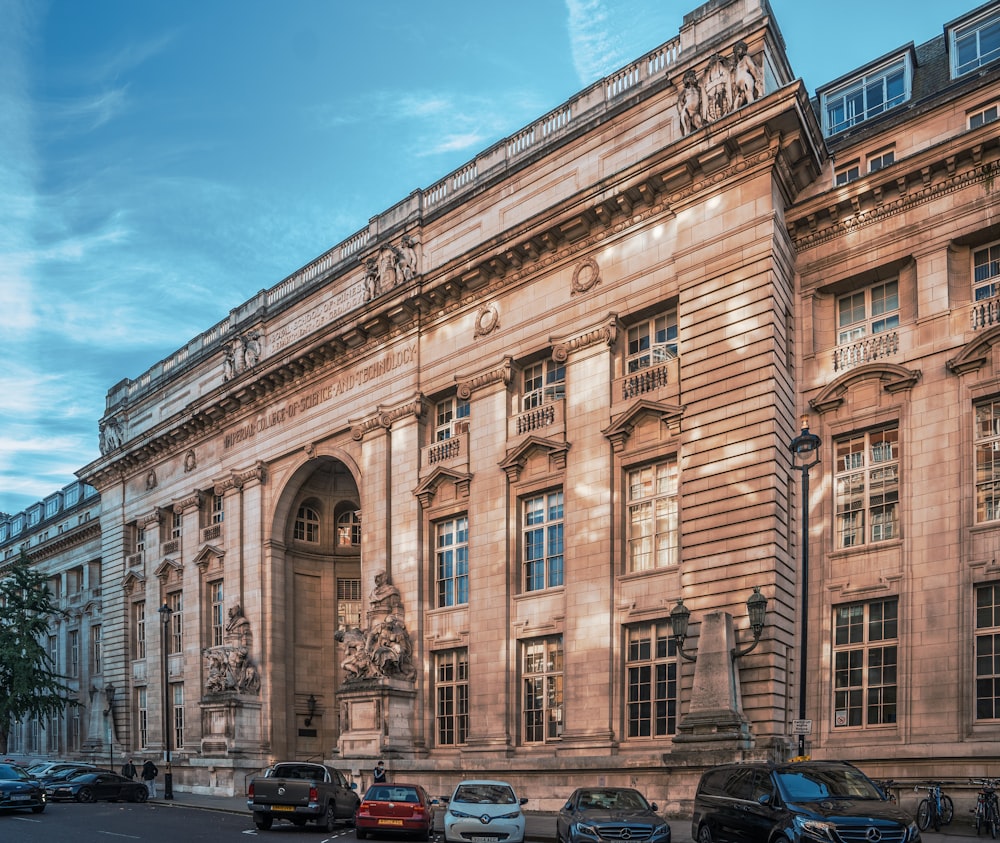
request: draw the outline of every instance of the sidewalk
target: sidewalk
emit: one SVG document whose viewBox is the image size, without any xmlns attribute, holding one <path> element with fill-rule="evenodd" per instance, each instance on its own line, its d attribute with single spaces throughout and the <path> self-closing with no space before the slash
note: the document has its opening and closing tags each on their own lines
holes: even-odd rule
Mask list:
<svg viewBox="0 0 1000 843">
<path fill-rule="evenodd" d="M 173 806 L 222 811 L 245 815 L 250 822 L 250 814 L 246 805 L 246 796 L 213 796 L 174 791 L 174 800 L 165 800 L 162 795 L 162 784 L 159 796 L 150 800 L 150 803 L 166 807 Z M 923 843 L 970 843 L 969 838 L 976 838 L 975 830 L 969 818 L 957 818 L 945 832 L 937 833 L 932 831 L 922 832 Z M 525 811 L 527 836 L 530 841 L 555 841 L 555 813 Z M 689 818 L 677 817 L 667 817 L 671 830 L 672 843 L 693 843 Z"/>
</svg>

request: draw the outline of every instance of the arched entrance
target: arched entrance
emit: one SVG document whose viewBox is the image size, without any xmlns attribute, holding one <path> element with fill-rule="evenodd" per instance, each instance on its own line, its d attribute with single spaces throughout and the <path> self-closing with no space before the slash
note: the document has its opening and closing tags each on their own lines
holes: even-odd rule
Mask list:
<svg viewBox="0 0 1000 843">
<path fill-rule="evenodd" d="M 281 492 L 272 527 L 271 557 L 273 562 L 272 637 L 275 669 L 271 692 L 272 752 L 287 759 L 327 757 L 331 747 L 336 745 L 340 727 L 336 696 L 340 670 L 335 634 L 340 627 L 360 625 L 362 606 L 360 493 L 353 467 L 332 456 L 316 456 L 295 470 Z"/>
</svg>

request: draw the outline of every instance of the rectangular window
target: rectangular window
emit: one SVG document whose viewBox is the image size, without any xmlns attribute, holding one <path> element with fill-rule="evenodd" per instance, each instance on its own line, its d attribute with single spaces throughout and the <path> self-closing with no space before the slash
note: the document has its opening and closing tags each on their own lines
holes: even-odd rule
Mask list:
<svg viewBox="0 0 1000 843">
<path fill-rule="evenodd" d="M 995 103 L 985 108 L 979 109 L 969 114 L 969 129 L 975 129 L 987 124 L 997 121 L 1000 116 L 1000 104 Z"/>
<path fill-rule="evenodd" d="M 856 161 L 835 169 L 835 186 L 842 186 L 860 178 L 860 164 Z"/>
<path fill-rule="evenodd" d="M 898 428 L 894 427 L 843 438 L 836 441 L 835 492 L 837 548 L 847 548 L 899 538 L 898 504 L 899 500 L 899 462 L 900 458 Z"/>
<path fill-rule="evenodd" d="M 48 753 L 57 753 L 60 749 L 60 715 L 50 713 L 47 724 Z"/>
<path fill-rule="evenodd" d="M 868 172 L 872 173 L 882 169 L 894 163 L 894 149 L 885 149 L 868 156 Z"/>
<path fill-rule="evenodd" d="M 147 689 L 143 686 L 136 688 L 137 734 L 139 748 L 146 748 L 149 746 L 148 729 Z"/>
<path fill-rule="evenodd" d="M 212 496 L 211 507 L 211 524 L 221 524 L 224 520 L 224 496 L 221 494 L 215 494 Z"/>
<path fill-rule="evenodd" d="M 469 679 L 468 650 L 463 648 L 435 653 L 435 679 L 437 742 L 440 747 L 467 744 L 469 724 Z"/>
<path fill-rule="evenodd" d="M 81 747 L 81 733 L 82 729 L 80 709 L 74 706 L 69 713 L 68 721 L 67 742 L 67 749 L 74 751 L 79 751 Z"/>
<path fill-rule="evenodd" d="M 225 613 L 223 603 L 223 580 L 219 580 L 208 583 L 209 620 L 210 626 L 209 634 L 210 646 L 221 646 L 224 642 Z"/>
<path fill-rule="evenodd" d="M 48 654 L 50 662 L 50 666 L 53 672 L 58 673 L 62 672 L 59 658 L 58 637 L 53 635 L 48 637 Z"/>
<path fill-rule="evenodd" d="M 678 486 L 678 469 L 676 459 L 666 461 L 630 470 L 627 474 L 628 508 L 627 521 L 628 572 L 647 571 L 677 564 L 679 543 Z"/>
<path fill-rule="evenodd" d="M 627 634 L 626 671 L 627 731 L 629 738 L 647 738 L 668 736 L 675 733 L 677 713 L 677 654 L 669 622 L 661 622 L 629 628 Z"/>
<path fill-rule="evenodd" d="M 437 403 L 435 409 L 435 424 L 434 441 L 444 441 L 468 429 L 468 421 L 471 410 L 469 401 L 456 398 L 449 398 Z"/>
<path fill-rule="evenodd" d="M 70 677 L 78 677 L 80 672 L 80 632 L 77 630 L 70 630 L 69 635 L 68 670 Z"/>
<path fill-rule="evenodd" d="M 821 94 L 824 134 L 828 136 L 838 133 L 880 114 L 906 101 L 909 97 L 909 61 L 904 56 L 855 78 L 833 90 Z"/>
<path fill-rule="evenodd" d="M 872 336 L 896 329 L 899 325 L 899 301 L 898 280 L 893 280 L 871 286 L 840 297 L 837 302 L 838 316 L 838 345 L 850 344 L 868 336 Z"/>
<path fill-rule="evenodd" d="M 437 608 L 468 604 L 469 551 L 468 544 L 468 516 L 461 516 L 456 518 L 443 521 L 435 525 L 436 544 L 435 550 L 437 597 Z"/>
<path fill-rule="evenodd" d="M 293 527 L 293 536 L 295 540 L 313 543 L 320 543 L 320 518 L 319 511 L 313 506 L 304 504 L 299 506 Z"/>
<path fill-rule="evenodd" d="M 564 542 L 563 507 L 563 491 L 557 490 L 532 497 L 522 501 L 523 532 L 522 536 L 524 581 L 524 591 L 534 591 L 563 585 Z"/>
<path fill-rule="evenodd" d="M 361 579 L 355 579 L 337 578 L 337 602 L 338 624 L 339 628 L 360 628 L 361 616 Z"/>
<path fill-rule="evenodd" d="M 897 650 L 898 598 L 888 598 L 883 600 L 839 606 L 834 608 L 834 728 L 875 726 L 895 723 L 897 714 Z"/>
<path fill-rule="evenodd" d="M 994 297 L 997 292 L 997 284 L 1000 279 L 1000 243 L 995 243 L 973 251 L 973 271 L 974 299 L 978 301 Z"/>
<path fill-rule="evenodd" d="M 146 658 L 146 634 L 145 601 L 140 601 L 133 604 L 134 655 L 134 658 L 138 660 Z"/>
<path fill-rule="evenodd" d="M 975 449 L 976 519 L 978 523 L 1000 520 L 1000 398 L 978 404 L 975 409 Z"/>
<path fill-rule="evenodd" d="M 976 720 L 1000 720 L 1000 584 L 992 583 L 979 586 L 975 589 L 976 609 L 976 653 L 975 657 L 976 707 Z"/>
<path fill-rule="evenodd" d="M 1000 11 L 993 10 L 970 22 L 953 30 L 950 34 L 951 41 L 952 73 L 953 78 L 969 73 L 988 63 L 1000 58 Z"/>
<path fill-rule="evenodd" d="M 676 310 L 672 309 L 629 328 L 627 334 L 627 347 L 626 370 L 630 373 L 661 364 L 678 356 L 678 331 Z"/>
<path fill-rule="evenodd" d="M 170 686 L 170 693 L 172 701 L 171 715 L 172 719 L 171 725 L 172 729 L 173 747 L 180 750 L 184 745 L 184 704 L 183 683 L 172 683 Z"/>
<path fill-rule="evenodd" d="M 92 654 L 92 660 L 91 669 L 94 674 L 100 674 L 102 671 L 102 625 L 92 625 L 91 630 Z"/>
<path fill-rule="evenodd" d="M 167 640 L 168 653 L 182 653 L 183 645 L 182 633 L 183 629 L 183 594 L 179 591 L 168 594 L 166 600 L 168 606 L 171 610 Z"/>
<path fill-rule="evenodd" d="M 563 648 L 562 635 L 524 643 L 523 648 L 522 681 L 523 685 L 522 700 L 523 736 L 525 743 L 542 743 L 559 738 L 563 730 Z"/>
<path fill-rule="evenodd" d="M 526 411 L 565 397 L 565 365 L 551 360 L 547 360 L 527 367 L 522 374 L 522 410 Z"/>
<path fill-rule="evenodd" d="M 183 529 L 183 514 L 180 512 L 173 512 L 171 515 L 171 530 L 170 535 L 172 539 L 177 539 L 181 538 Z"/>
</svg>

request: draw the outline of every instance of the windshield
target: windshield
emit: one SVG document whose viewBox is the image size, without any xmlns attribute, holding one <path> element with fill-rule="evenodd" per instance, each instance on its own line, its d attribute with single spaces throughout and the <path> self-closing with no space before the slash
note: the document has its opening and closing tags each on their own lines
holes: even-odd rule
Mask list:
<svg viewBox="0 0 1000 843">
<path fill-rule="evenodd" d="M 26 771 L 19 767 L 3 763 L 0 767 L 0 780 L 25 781 L 32 779 Z"/>
<path fill-rule="evenodd" d="M 463 785 L 458 788 L 453 798 L 454 802 L 485 804 L 516 804 L 517 801 L 511 788 L 503 785 L 483 784 Z"/>
<path fill-rule="evenodd" d="M 776 777 L 785 798 L 791 801 L 818 801 L 828 799 L 868 799 L 881 800 L 881 795 L 870 780 L 859 771 L 851 768 L 801 768 L 776 771 Z"/>
<path fill-rule="evenodd" d="M 645 810 L 649 807 L 641 795 L 635 791 L 621 790 L 590 790 L 581 792 L 578 803 L 581 810 L 613 810 L 626 811 Z"/>
</svg>

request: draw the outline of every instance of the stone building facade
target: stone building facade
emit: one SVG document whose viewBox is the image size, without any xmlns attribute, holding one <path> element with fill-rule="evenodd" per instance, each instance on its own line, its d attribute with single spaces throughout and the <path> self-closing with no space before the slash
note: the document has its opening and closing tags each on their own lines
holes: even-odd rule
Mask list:
<svg viewBox="0 0 1000 843">
<path fill-rule="evenodd" d="M 790 68 L 779 29 L 765 0 L 714 0 L 687 14 L 679 35 L 370 221 L 370 225 L 242 306 L 146 373 L 109 391 L 99 458 L 78 475 L 100 491 L 105 676 L 129 695 L 115 722 L 133 749 L 170 752 L 179 789 L 238 792 L 247 775 L 278 758 L 323 757 L 363 779 L 376 758 L 442 792 L 464 773 L 490 773 L 527 787 L 537 808 L 555 807 L 577 780 L 638 785 L 667 809 L 685 806 L 701 768 L 734 757 L 842 756 L 896 780 L 983 774 L 1000 747 L 1000 572 L 995 561 L 1000 513 L 993 457 L 1000 433 L 997 280 L 1000 276 L 1000 219 L 997 210 L 1000 3 L 988 3 L 943 24 L 940 37 L 880 57 L 809 95 Z M 797 460 L 789 444 L 807 427 L 819 447 Z M 764 623 L 751 631 L 747 598 L 766 597 Z M 673 634 L 681 613 L 690 617 L 685 639 Z"/>
</svg>

